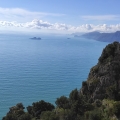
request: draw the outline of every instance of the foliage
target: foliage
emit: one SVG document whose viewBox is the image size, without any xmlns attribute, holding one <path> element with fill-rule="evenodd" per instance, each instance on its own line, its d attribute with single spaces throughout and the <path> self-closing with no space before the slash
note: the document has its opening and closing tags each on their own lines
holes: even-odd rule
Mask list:
<svg viewBox="0 0 120 120">
<path fill-rule="evenodd" d="M 55 108 L 54 105 L 50 104 L 52 103 L 46 102 L 43 100 L 42 100 L 38 102 L 35 102 L 31 105 L 33 106 L 28 106 L 27 109 L 29 114 L 30 114 L 34 117 L 40 117 L 40 114 L 44 111 L 51 111 Z"/>
<path fill-rule="evenodd" d="M 101 111 L 100 112 L 97 108 L 97 110 L 95 109 L 94 111 L 90 112 L 89 119 L 90 120 L 101 120 L 102 116 Z"/>
<path fill-rule="evenodd" d="M 41 118 L 40 116 L 41 120 L 59 120 L 58 114 L 57 116 L 55 113 L 56 112 L 48 111 L 44 111 L 43 113 L 42 111 Z"/>
<path fill-rule="evenodd" d="M 99 62 L 102 63 L 111 62 L 113 60 L 115 53 L 116 46 L 118 43 L 119 42 L 115 42 L 111 44 L 109 44 L 107 45 L 105 49 L 104 48 L 101 56 L 99 59 Z"/>
<path fill-rule="evenodd" d="M 55 102 L 57 106 L 57 107 L 65 109 L 69 109 L 70 108 L 69 99 L 67 97 L 63 96 L 59 97 L 61 98 L 57 98 L 57 100 Z"/>
<path fill-rule="evenodd" d="M 11 107 L 9 111 L 5 117 L 4 116 L 2 120 L 31 120 L 31 115 L 29 113 L 25 113 L 23 104 L 22 103 L 18 103 L 17 105 L 16 103 L 16 106 Z"/>
</svg>

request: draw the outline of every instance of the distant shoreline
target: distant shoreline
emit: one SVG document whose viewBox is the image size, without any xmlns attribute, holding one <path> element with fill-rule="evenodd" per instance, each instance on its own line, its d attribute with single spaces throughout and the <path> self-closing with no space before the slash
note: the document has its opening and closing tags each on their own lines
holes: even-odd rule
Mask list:
<svg viewBox="0 0 120 120">
<path fill-rule="evenodd" d="M 74 34 L 74 37 L 79 37 L 77 38 L 81 37 L 89 39 L 92 39 L 103 42 L 112 42 L 116 41 L 120 42 L 120 31 L 117 31 L 113 33 L 101 33 L 96 31 L 94 32 L 86 33 L 82 35 Z"/>
</svg>

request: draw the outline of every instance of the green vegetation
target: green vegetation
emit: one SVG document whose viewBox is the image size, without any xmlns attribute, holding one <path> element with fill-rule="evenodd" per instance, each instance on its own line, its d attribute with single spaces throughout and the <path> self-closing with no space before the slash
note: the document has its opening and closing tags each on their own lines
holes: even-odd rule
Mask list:
<svg viewBox="0 0 120 120">
<path fill-rule="evenodd" d="M 11 107 L 9 111 L 6 115 L 2 120 L 119 120 L 120 118 L 120 44 L 117 42 L 113 42 L 115 43 L 110 44 L 104 49 L 97 65 L 92 68 L 91 68 L 87 81 L 83 81 L 82 84 L 82 88 L 79 90 L 76 89 L 72 90 L 68 97 L 64 96 L 57 98 L 55 102 L 56 106 L 55 106 L 50 103 L 46 102 L 42 100 L 38 102 L 34 102 L 31 106 L 26 107 L 27 111 L 25 113 L 24 107 L 22 103 L 19 103 L 15 106 Z"/>
<path fill-rule="evenodd" d="M 115 53 L 116 45 L 118 42 L 114 42 L 113 44 L 108 44 L 104 50 L 103 48 L 103 52 L 100 58 L 99 57 L 99 62 L 102 63 L 106 62 L 104 63 L 109 62 L 111 62 L 114 57 Z"/>
<path fill-rule="evenodd" d="M 38 102 L 32 104 L 32 106 L 28 106 L 27 108 L 27 112 L 24 111 L 24 107 L 22 103 L 20 103 L 15 106 L 11 107 L 9 112 L 7 114 L 2 120 L 118 120 L 116 119 L 120 117 L 120 101 L 116 101 L 107 99 L 99 100 L 94 101 L 94 103 L 90 104 L 86 99 L 84 96 L 80 96 L 78 91 L 79 90 L 75 89 L 70 94 L 69 98 L 62 96 L 59 98 L 57 98 L 56 103 L 57 104 L 56 108 L 51 104 L 46 102 L 42 100 Z"/>
</svg>

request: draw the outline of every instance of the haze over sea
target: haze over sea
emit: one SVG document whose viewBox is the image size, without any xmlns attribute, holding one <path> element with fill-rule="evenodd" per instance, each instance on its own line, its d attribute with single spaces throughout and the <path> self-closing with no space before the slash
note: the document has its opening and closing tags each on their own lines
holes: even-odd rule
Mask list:
<svg viewBox="0 0 120 120">
<path fill-rule="evenodd" d="M 45 35 L 37 36 L 43 38 L 40 40 L 32 40 L 28 38 L 35 36 L 29 35 L 25 35 L 1 34 L 0 41 L 0 119 L 9 111 L 9 107 L 16 105 L 18 103 L 22 102 L 25 107 L 35 102 L 42 100 L 55 104 L 55 99 L 63 95 L 68 96 L 71 91 L 76 88 L 80 89 L 82 81 L 86 80 L 91 67 L 97 64 L 98 59 L 101 54 L 103 49 L 108 43 L 91 40 L 80 38 L 76 38 L 69 36 Z M 71 40 L 66 38 L 71 37 Z"/>
</svg>

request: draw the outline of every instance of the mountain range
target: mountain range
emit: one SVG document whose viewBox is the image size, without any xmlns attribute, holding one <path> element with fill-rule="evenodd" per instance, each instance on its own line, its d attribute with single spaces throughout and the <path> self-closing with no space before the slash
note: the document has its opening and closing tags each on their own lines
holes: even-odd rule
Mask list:
<svg viewBox="0 0 120 120">
<path fill-rule="evenodd" d="M 95 31 L 96 32 L 92 32 L 86 33 L 82 35 L 80 35 L 74 34 L 74 37 L 82 37 L 90 39 L 93 39 L 98 41 L 109 42 L 120 41 L 120 31 L 117 31 L 113 33 L 102 33 Z"/>
</svg>

